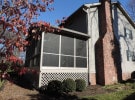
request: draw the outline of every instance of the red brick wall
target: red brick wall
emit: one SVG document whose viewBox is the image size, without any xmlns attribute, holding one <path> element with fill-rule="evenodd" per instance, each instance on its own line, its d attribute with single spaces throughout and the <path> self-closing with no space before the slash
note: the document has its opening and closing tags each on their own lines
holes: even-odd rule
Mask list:
<svg viewBox="0 0 135 100">
<path fill-rule="evenodd" d="M 122 73 L 122 79 L 125 80 L 132 78 L 131 77 L 131 73 Z"/>
<path fill-rule="evenodd" d="M 90 73 L 90 80 L 89 78 L 90 82 L 90 85 L 96 85 L 96 73 Z"/>
<path fill-rule="evenodd" d="M 96 44 L 95 46 L 96 66 L 96 77 L 97 83 L 101 84 L 102 85 L 106 85 L 116 83 L 118 80 L 118 66 L 117 66 L 119 61 L 117 61 L 118 59 L 116 61 L 116 57 L 113 56 L 116 55 L 114 51 L 117 51 L 118 49 L 116 45 L 115 47 L 116 42 L 115 44 L 116 41 L 114 37 L 112 21 L 112 16 L 111 9 L 110 0 L 101 0 L 101 6 L 99 8 L 99 39 Z"/>
</svg>

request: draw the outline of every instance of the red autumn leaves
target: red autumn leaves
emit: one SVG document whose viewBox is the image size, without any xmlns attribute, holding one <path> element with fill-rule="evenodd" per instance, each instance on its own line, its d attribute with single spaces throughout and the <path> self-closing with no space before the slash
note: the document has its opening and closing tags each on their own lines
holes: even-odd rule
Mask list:
<svg viewBox="0 0 135 100">
<path fill-rule="evenodd" d="M 55 1 L 53 0 L 5 0 L 1 0 L 0 3 L 0 4 L 2 7 L 0 9 L 0 24 L 1 28 L 0 35 L 0 43 L 4 45 L 8 51 L 8 49 L 13 50 L 15 49 L 13 48 L 17 48 L 21 51 L 25 50 L 25 46 L 29 44 L 28 41 L 24 40 L 27 38 L 25 37 L 29 35 L 28 28 L 29 30 L 29 26 L 34 25 L 34 26 L 36 25 L 40 27 L 40 26 L 44 25 L 46 27 L 44 27 L 46 31 L 54 30 L 50 28 L 50 24 L 49 24 L 45 22 L 40 22 L 32 23 L 32 21 L 33 19 L 38 17 L 40 13 L 40 12 L 44 12 L 48 9 L 49 10 L 53 10 L 53 8 L 49 5 L 51 4 Z M 33 37 L 37 37 L 37 36 L 34 31 L 33 36 Z M 42 29 L 43 30 L 43 26 Z M 10 34 L 12 35 L 9 35 Z"/>
<path fill-rule="evenodd" d="M 40 12 L 44 12 L 48 10 L 53 10 L 53 8 L 49 5 L 51 4 L 55 1 L 53 0 L 0 0 L 0 59 L 0 79 L 8 77 L 8 74 L 11 68 L 12 69 L 15 71 L 18 67 L 16 67 L 16 63 L 17 63 L 21 64 L 22 62 L 19 58 L 14 56 L 15 49 L 18 49 L 18 51 L 25 51 L 25 47 L 30 44 L 29 43 L 26 39 L 28 35 L 29 36 L 32 35 L 32 37 L 37 37 L 39 38 L 40 36 L 37 30 L 36 31 L 29 34 L 29 27 L 32 26 L 36 26 L 40 27 L 39 29 L 46 31 L 51 31 L 54 29 L 51 29 L 50 24 L 45 22 L 40 22 L 32 23 L 32 20 L 36 18 L 40 15 Z M 25 68 L 20 68 L 17 72 L 21 75 L 29 71 L 28 69 L 24 67 Z M 8 63 L 14 64 L 12 66 L 8 64 L 4 63 L 6 62 L 10 62 Z M 33 70 L 32 72 L 34 72 Z"/>
</svg>

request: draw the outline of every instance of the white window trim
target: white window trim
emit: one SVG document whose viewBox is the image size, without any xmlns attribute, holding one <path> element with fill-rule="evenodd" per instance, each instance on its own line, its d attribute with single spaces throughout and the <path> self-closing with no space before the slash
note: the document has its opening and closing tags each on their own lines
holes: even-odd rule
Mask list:
<svg viewBox="0 0 135 100">
<path fill-rule="evenodd" d="M 88 40 L 87 38 L 86 45 L 86 53 L 87 53 L 86 57 L 80 56 L 76 56 L 76 38 L 74 38 L 74 55 L 69 55 L 61 54 L 61 41 L 62 35 L 60 35 L 59 44 L 59 54 L 53 53 L 48 53 L 43 51 L 44 39 L 44 37 L 45 33 L 43 32 L 42 40 L 41 44 L 42 42 L 41 47 L 41 53 L 40 66 L 41 66 L 40 69 L 59 69 L 57 68 L 62 69 L 88 69 Z M 59 55 L 59 65 L 57 66 L 50 66 L 46 67 L 48 66 L 43 66 L 42 62 L 43 64 L 43 54 L 50 54 L 55 55 Z M 63 56 L 61 55 L 66 56 L 74 57 L 74 67 L 64 67 L 60 66 L 61 64 L 61 56 Z M 87 62 L 87 66 L 85 68 L 83 67 L 76 67 L 76 57 L 82 58 L 86 58 Z"/>
<path fill-rule="evenodd" d="M 127 40 L 128 39 L 132 40 L 133 38 L 133 34 L 131 29 L 125 27 L 124 29 L 124 33 Z M 128 32 L 127 33 L 127 31 L 128 31 Z"/>
</svg>

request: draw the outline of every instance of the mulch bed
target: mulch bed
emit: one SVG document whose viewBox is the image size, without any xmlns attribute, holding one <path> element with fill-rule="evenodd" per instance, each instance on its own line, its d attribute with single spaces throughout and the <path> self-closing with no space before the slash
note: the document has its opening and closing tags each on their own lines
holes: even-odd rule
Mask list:
<svg viewBox="0 0 135 100">
<path fill-rule="evenodd" d="M 73 92 L 68 94 L 64 94 L 58 97 L 52 97 L 45 95 L 39 94 L 39 92 L 35 90 L 26 89 L 26 88 L 19 86 L 8 81 L 5 84 L 4 89 L 0 91 L 0 100 L 80 100 L 79 97 L 92 95 L 101 94 L 112 92 L 114 91 L 110 90 L 107 90 L 102 88 L 102 86 L 96 85 L 92 86 L 88 86 L 86 90 L 82 92 Z"/>
<path fill-rule="evenodd" d="M 17 85 L 12 83 L 8 81 L 7 81 L 4 86 L 4 90 L 3 88 L 1 92 L 0 90 L 0 100 L 32 100 L 31 95 L 36 95 L 39 93 L 37 91 L 33 90 L 26 89 L 22 87 L 18 86 Z M 39 99 L 34 99 L 37 100 Z"/>
</svg>

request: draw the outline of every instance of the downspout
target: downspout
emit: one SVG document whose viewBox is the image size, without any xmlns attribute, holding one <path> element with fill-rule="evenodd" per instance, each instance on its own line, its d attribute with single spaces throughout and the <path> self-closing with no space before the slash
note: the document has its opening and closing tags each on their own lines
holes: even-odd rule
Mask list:
<svg viewBox="0 0 135 100">
<path fill-rule="evenodd" d="M 42 72 L 42 68 L 43 56 L 43 49 L 44 37 L 45 32 L 42 32 L 41 43 L 40 45 L 41 47 L 40 53 L 41 51 L 40 56 L 40 66 L 39 79 L 39 87 L 41 87 L 42 78 L 41 74 Z"/>
<path fill-rule="evenodd" d="M 89 16 L 90 6 L 88 7 L 89 6 L 84 6 L 87 8 L 83 8 L 83 11 L 87 13 L 87 21 L 86 19 L 87 27 L 87 33 L 90 34 L 90 31 L 89 24 L 90 26 L 89 21 L 90 23 L 89 19 L 90 15 Z M 89 59 L 89 39 L 88 42 L 86 43 L 88 43 L 87 48 L 88 50 L 87 51 L 88 55 L 87 53 L 88 61 L 88 67 L 87 65 L 88 69 L 88 85 L 92 84 L 91 83 L 90 78 L 91 80 L 90 76 L 91 77 L 90 72 L 90 68 L 89 64 L 90 66 Z M 90 35 L 90 37 L 91 37 L 91 36 Z"/>
</svg>

